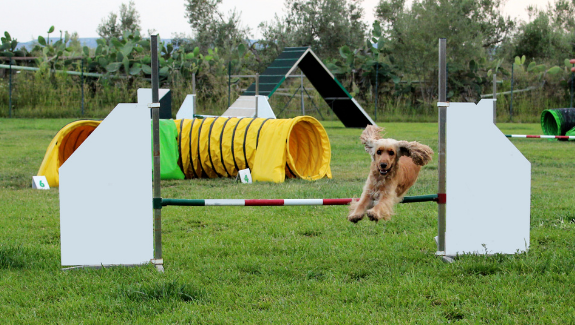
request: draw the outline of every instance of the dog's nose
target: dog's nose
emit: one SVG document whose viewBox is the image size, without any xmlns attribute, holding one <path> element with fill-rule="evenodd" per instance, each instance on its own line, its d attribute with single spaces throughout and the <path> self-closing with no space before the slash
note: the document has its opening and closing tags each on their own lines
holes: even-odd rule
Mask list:
<svg viewBox="0 0 575 325">
<path fill-rule="evenodd" d="M 380 167 L 383 169 L 387 168 L 388 164 L 386 163 L 382 163 L 381 162 Z"/>
</svg>

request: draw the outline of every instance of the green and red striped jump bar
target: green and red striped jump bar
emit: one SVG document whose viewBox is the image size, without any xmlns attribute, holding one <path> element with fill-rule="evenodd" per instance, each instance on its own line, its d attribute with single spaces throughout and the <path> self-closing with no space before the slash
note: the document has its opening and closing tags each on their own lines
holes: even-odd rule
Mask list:
<svg viewBox="0 0 575 325">
<path fill-rule="evenodd" d="M 154 209 L 161 202 L 160 208 L 163 206 L 306 206 L 329 205 L 348 205 L 353 199 L 349 198 L 339 199 L 172 199 L 160 198 L 158 199 L 154 199 Z M 438 201 L 438 195 L 435 194 L 431 195 L 426 195 L 405 197 L 401 203 L 408 203 L 432 201 Z"/>
<path fill-rule="evenodd" d="M 559 139 L 564 140 L 575 139 L 575 136 L 565 136 L 545 135 L 513 135 L 515 134 L 507 135 L 508 134 L 504 135 L 509 138 L 533 138 L 552 139 Z"/>
</svg>

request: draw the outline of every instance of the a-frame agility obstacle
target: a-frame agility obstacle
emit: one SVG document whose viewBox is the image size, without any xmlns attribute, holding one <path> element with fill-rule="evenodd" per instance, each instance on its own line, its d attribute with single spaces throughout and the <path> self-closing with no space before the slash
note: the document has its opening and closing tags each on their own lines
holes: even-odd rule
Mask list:
<svg viewBox="0 0 575 325">
<path fill-rule="evenodd" d="M 258 94 L 270 98 L 287 78 L 298 68 L 300 69 L 332 110 L 346 127 L 359 128 L 364 128 L 368 125 L 375 125 L 375 123 L 360 105 L 321 61 L 313 51 L 308 47 L 287 47 L 266 69 L 263 73 L 259 75 L 259 85 Z M 256 82 L 253 82 L 247 89 L 238 100 L 246 100 L 246 97 L 252 97 L 256 95 Z"/>
</svg>

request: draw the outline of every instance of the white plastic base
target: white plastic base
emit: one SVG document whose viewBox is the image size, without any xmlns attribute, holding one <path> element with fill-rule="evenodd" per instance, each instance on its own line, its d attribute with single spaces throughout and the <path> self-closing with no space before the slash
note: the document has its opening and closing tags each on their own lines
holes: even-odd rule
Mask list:
<svg viewBox="0 0 575 325">
<path fill-rule="evenodd" d="M 187 95 L 176 115 L 176 119 L 193 119 L 194 117 L 195 112 L 194 101 L 194 97 L 197 95 Z"/>
<path fill-rule="evenodd" d="M 255 100 L 256 96 L 241 96 L 233 103 L 231 107 L 222 114 L 222 117 L 248 117 L 271 118 L 275 119 L 276 117 L 268 101 L 268 97 L 260 95 L 256 97 L 258 97 L 258 111 L 256 116 L 255 104 Z"/>
</svg>

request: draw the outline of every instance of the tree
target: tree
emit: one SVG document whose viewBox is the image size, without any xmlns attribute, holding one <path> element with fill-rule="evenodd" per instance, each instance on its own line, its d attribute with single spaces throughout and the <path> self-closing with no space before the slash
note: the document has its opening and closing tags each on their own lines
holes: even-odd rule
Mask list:
<svg viewBox="0 0 575 325">
<path fill-rule="evenodd" d="M 575 46 L 575 38 L 573 34 L 575 27 L 575 4 L 562 0 L 558 0 L 554 5 L 548 4 L 546 10 L 542 10 L 532 6 L 528 7 L 530 21 L 522 24 L 514 40 L 512 53 L 513 57 L 525 55 L 528 59 L 542 59 L 551 60 L 557 62 L 572 56 Z"/>
<path fill-rule="evenodd" d="M 470 60 L 485 57 L 488 50 L 492 50 L 507 40 L 516 25 L 510 17 L 504 17 L 500 10 L 501 0 L 415 0 L 410 8 L 402 7 L 404 0 L 381 0 L 376 12 L 383 23 L 384 34 L 388 36 L 390 49 L 399 66 L 403 67 L 405 72 L 418 75 L 422 78 L 429 72 L 434 70 L 437 64 L 437 46 L 439 38 L 447 38 L 448 56 L 450 68 L 467 66 Z"/>
<path fill-rule="evenodd" d="M 80 53 L 83 51 L 83 48 L 80 41 L 79 40 L 79 36 L 77 32 L 73 32 L 70 36 L 70 40 L 68 44 L 67 45 L 71 52 Z"/>
<path fill-rule="evenodd" d="M 136 33 L 136 31 L 140 32 L 140 16 L 135 7 L 134 1 L 130 0 L 128 5 L 122 3 L 120 7 L 119 18 L 117 14 L 113 12 L 110 12 L 109 17 L 102 19 L 101 25 L 98 25 L 97 32 L 100 37 L 109 40 L 113 38 L 122 39 L 124 32 Z"/>
<path fill-rule="evenodd" d="M 140 31 L 140 16 L 135 7 L 135 4 L 133 0 L 130 0 L 128 7 L 123 3 L 121 4 L 120 9 L 120 30 L 123 32 L 128 31 L 133 34 L 137 31 Z"/>
<path fill-rule="evenodd" d="M 377 17 L 382 20 L 381 22 L 384 31 L 391 30 L 399 18 L 400 15 L 404 12 L 405 6 L 405 0 L 392 0 L 388 1 L 380 1 L 377 7 L 375 8 Z"/>
<path fill-rule="evenodd" d="M 414 0 L 409 6 L 405 0 L 381 0 L 375 12 L 382 22 L 383 30 L 382 34 L 389 38 L 386 46 L 390 53 L 389 60 L 399 68 L 407 82 L 418 81 L 418 90 L 412 87 L 412 91 L 421 91 L 421 102 L 428 104 L 433 102 L 437 88 L 437 51 L 439 38 L 447 38 L 447 60 L 449 73 L 448 86 L 448 98 L 454 96 L 467 100 L 474 100 L 478 98 L 487 79 L 482 75 L 494 62 L 487 62 L 487 58 L 497 54 L 503 45 L 508 44 L 515 27 L 515 21 L 502 14 L 501 7 L 504 0 Z"/>
<path fill-rule="evenodd" d="M 361 6 L 361 0 L 285 0 L 286 17 L 276 17 L 272 22 L 260 24 L 260 28 L 268 43 L 275 43 L 282 48 L 286 46 L 311 46 L 314 51 L 323 58 L 332 58 L 338 56 L 338 49 L 342 46 L 346 45 L 354 47 L 362 44 L 365 34 L 366 25 L 362 22 L 363 10 Z"/>
<path fill-rule="evenodd" d="M 249 35 L 249 28 L 241 26 L 240 14 L 235 11 L 231 11 L 227 17 L 217 9 L 222 0 L 186 0 L 186 17 L 195 35 L 194 36 L 201 50 L 205 51 L 216 47 L 221 48 L 234 47 L 241 43 L 246 42 Z"/>
</svg>

